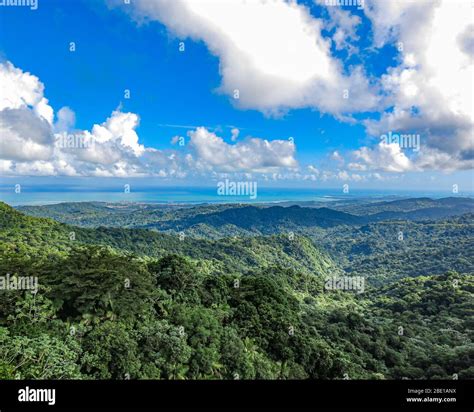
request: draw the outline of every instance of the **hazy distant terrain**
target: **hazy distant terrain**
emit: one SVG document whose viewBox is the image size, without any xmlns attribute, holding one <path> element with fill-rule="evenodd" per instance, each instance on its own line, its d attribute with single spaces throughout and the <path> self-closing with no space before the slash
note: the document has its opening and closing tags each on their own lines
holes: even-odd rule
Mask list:
<svg viewBox="0 0 474 412">
<path fill-rule="evenodd" d="M 162 230 L 184 228 L 188 229 L 199 224 L 206 224 L 210 226 L 219 226 L 230 224 L 247 228 L 254 227 L 261 230 L 268 222 L 273 225 L 284 222 L 307 226 L 329 226 L 341 224 L 349 224 L 366 223 L 384 220 L 424 220 L 455 216 L 474 212 L 474 198 L 452 198 L 439 199 L 419 198 L 388 201 L 372 201 L 296 202 L 283 202 L 277 206 L 269 204 L 256 205 L 234 204 L 197 205 L 181 204 L 168 205 L 162 204 L 125 202 L 121 203 L 91 202 L 61 203 L 42 206 L 20 206 L 16 209 L 32 216 L 49 217 L 61 222 L 87 227 L 107 226 L 156 228 Z"/>
</svg>

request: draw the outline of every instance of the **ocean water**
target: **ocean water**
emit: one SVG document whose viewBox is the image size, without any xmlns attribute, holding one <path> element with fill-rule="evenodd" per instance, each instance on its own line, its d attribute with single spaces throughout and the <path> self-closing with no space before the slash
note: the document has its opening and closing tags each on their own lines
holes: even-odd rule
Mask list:
<svg viewBox="0 0 474 412">
<path fill-rule="evenodd" d="M 258 187 L 257 196 L 253 200 L 249 195 L 243 196 L 218 196 L 216 187 L 157 187 L 137 188 L 131 187 L 129 193 L 125 193 L 123 186 L 105 188 L 81 187 L 69 187 L 61 188 L 57 186 L 21 186 L 21 193 L 15 193 L 15 188 L 10 185 L 2 185 L 0 189 L 0 200 L 13 206 L 24 205 L 37 205 L 67 202 L 83 202 L 88 201 L 111 202 L 175 203 L 265 203 L 291 201 L 299 202 L 308 201 L 329 202 L 337 200 L 352 200 L 368 198 L 381 199 L 416 197 L 423 197 L 438 198 L 454 196 L 473 197 L 473 193 L 467 192 L 461 192 L 455 195 L 448 191 L 419 191 L 351 189 L 349 193 L 343 193 L 342 189 L 309 189 Z"/>
</svg>

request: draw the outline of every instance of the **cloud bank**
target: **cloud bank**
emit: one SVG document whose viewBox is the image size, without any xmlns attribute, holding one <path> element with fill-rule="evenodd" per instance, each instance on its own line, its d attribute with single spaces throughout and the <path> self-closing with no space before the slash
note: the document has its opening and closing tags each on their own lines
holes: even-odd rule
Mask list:
<svg viewBox="0 0 474 412">
<path fill-rule="evenodd" d="M 161 150 L 141 144 L 137 130 L 140 120 L 138 115 L 115 110 L 103 123 L 93 125 L 91 130 L 79 130 L 74 128 L 75 114 L 69 107 L 62 108 L 55 114 L 44 95 L 44 86 L 38 78 L 15 67 L 9 62 L 0 64 L 0 89 L 5 90 L 0 99 L 0 135 L 2 136 L 0 150 L 1 171 L 3 175 L 52 175 L 118 177 L 154 176 L 159 177 L 183 177 L 191 175 L 227 172 L 266 172 L 297 166 L 294 144 L 283 140 L 270 141 L 253 137 L 231 144 L 202 126 L 188 132 L 188 143 L 183 150 Z M 232 133 L 236 139 L 239 132 L 235 129 Z"/>
</svg>

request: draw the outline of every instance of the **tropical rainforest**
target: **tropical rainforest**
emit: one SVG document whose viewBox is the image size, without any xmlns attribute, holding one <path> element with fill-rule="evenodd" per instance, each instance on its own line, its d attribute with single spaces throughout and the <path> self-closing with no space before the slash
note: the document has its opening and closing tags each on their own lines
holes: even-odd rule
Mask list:
<svg viewBox="0 0 474 412">
<path fill-rule="evenodd" d="M 123 203 L 71 203 L 13 208 L 0 202 L 0 277 L 37 277 L 39 286 L 36 290 L 0 289 L 0 379 L 473 379 L 474 231 L 473 199 L 453 198 L 435 200 L 423 198 L 392 201 L 294 205 L 162 205 Z M 326 289 L 327 277 L 362 277 L 365 281 L 364 291 Z"/>
</svg>

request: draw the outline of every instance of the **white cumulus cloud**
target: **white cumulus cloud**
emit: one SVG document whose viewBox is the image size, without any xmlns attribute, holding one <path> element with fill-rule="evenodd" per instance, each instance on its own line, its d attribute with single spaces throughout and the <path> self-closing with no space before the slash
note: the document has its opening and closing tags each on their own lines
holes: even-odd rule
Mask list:
<svg viewBox="0 0 474 412">
<path fill-rule="evenodd" d="M 202 127 L 187 133 L 190 138 L 190 145 L 196 155 L 198 167 L 209 168 L 222 172 L 245 171 L 259 171 L 263 172 L 276 168 L 288 168 L 297 167 L 297 162 L 295 158 L 295 146 L 292 142 L 285 140 L 277 140 L 269 141 L 264 139 L 254 138 L 248 138 L 237 143 L 233 144 L 228 144 L 220 137 L 205 128 Z"/>
<path fill-rule="evenodd" d="M 383 112 L 380 120 L 366 120 L 366 124 L 369 135 L 378 136 L 391 131 L 420 134 L 422 147 L 415 161 L 418 169 L 441 169 L 445 170 L 468 169 L 474 167 L 474 107 L 473 103 L 474 89 L 474 69 L 472 56 L 473 28 L 472 20 L 473 12 L 471 2 L 462 0 L 426 0 L 414 1 L 408 0 L 388 2 L 381 0 L 367 0 L 365 10 L 373 25 L 375 46 L 381 46 L 391 42 L 397 45 L 401 55 L 401 63 L 396 67 L 392 68 L 381 78 L 382 86 L 388 97 L 388 103 L 394 107 L 391 111 Z M 379 146 L 375 151 L 385 153 L 387 149 Z M 399 169 L 401 165 L 395 161 L 394 168 Z"/>
<path fill-rule="evenodd" d="M 373 93 L 361 67 L 354 67 L 349 74 L 344 74 L 341 63 L 330 54 L 330 42 L 321 35 L 323 21 L 312 16 L 307 8 L 293 0 L 228 0 L 224 1 L 212 0 L 189 1 L 183 0 L 135 0 L 132 5 L 132 14 L 137 21 L 157 20 L 164 24 L 173 35 L 198 41 L 204 41 L 211 53 L 219 57 L 222 80 L 219 91 L 228 94 L 237 107 L 258 110 L 268 113 L 279 113 L 283 110 L 308 107 L 335 114 L 363 111 L 375 107 L 378 100 Z M 124 6 L 124 10 L 131 10 L 130 6 L 126 7 L 121 0 L 108 0 L 111 5 Z M 349 92 L 350 98 L 344 98 L 345 90 Z"/>
<path fill-rule="evenodd" d="M 74 128 L 75 114 L 72 109 L 65 107 L 57 111 L 55 123 L 54 110 L 49 106 L 45 118 L 45 106 L 44 87 L 37 77 L 24 72 L 7 62 L 0 65 L 0 90 L 5 90 L 0 99 L 0 170 L 3 175 L 51 175 L 117 177 L 155 176 L 162 178 L 181 178 L 191 175 L 210 176 L 214 173 L 227 172 L 257 172 L 296 167 L 294 144 L 284 140 L 268 140 L 257 138 L 248 138 L 234 144 L 228 144 L 221 138 L 202 126 L 188 133 L 190 143 L 181 150 L 160 150 L 140 144 L 138 130 L 140 119 L 137 114 L 116 110 L 103 122 L 92 126 L 91 130 L 79 130 Z M 236 139 L 240 131 L 234 128 L 231 135 Z"/>
</svg>

